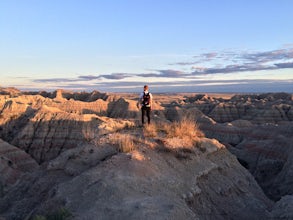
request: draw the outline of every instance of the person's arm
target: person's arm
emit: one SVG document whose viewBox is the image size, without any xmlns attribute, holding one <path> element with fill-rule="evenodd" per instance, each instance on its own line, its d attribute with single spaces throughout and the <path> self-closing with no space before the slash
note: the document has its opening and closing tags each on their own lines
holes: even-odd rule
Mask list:
<svg viewBox="0 0 293 220">
<path fill-rule="evenodd" d="M 141 93 L 137 102 L 137 108 L 139 109 L 143 95 L 142 93 Z"/>
<path fill-rule="evenodd" d="M 153 97 L 151 93 L 150 94 L 150 107 L 152 110 L 153 104 L 152 106 L 153 102 Z"/>
</svg>

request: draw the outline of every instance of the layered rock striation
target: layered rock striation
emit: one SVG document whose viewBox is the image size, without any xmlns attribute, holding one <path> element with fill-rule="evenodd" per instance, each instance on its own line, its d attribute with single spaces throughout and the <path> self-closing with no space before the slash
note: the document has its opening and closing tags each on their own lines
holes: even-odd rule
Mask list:
<svg viewBox="0 0 293 220">
<path fill-rule="evenodd" d="M 155 100 L 152 116 L 157 128 L 141 128 L 137 126 L 140 120 L 140 113 L 136 106 L 136 98 L 105 94 L 95 91 L 91 93 L 73 93 L 60 90 L 52 93 L 26 93 L 13 89 L 3 89 L 0 98 L 0 194 L 0 217 L 7 219 L 32 219 L 38 215 L 49 216 L 61 210 L 69 212 L 72 219 L 244 219 L 291 218 L 293 166 L 292 141 L 293 128 L 292 115 L 292 95 L 283 93 L 252 95 L 237 95 L 230 98 L 213 97 L 209 95 L 182 96 L 176 95 L 176 100 L 165 96 L 161 100 Z M 162 131 L 174 121 L 182 121 L 195 122 L 206 136 L 188 140 L 170 136 Z M 151 129 L 151 133 L 147 134 L 145 129 Z"/>
<path fill-rule="evenodd" d="M 278 200 L 283 196 L 288 195 L 292 195 L 292 163 L 291 156 L 293 151 L 292 144 L 293 129 L 292 112 L 292 94 L 280 93 L 271 94 L 249 95 L 235 95 L 229 99 L 211 98 L 207 96 L 199 95 L 185 99 L 185 105 L 174 107 L 168 112 L 173 112 L 169 118 L 182 114 L 186 116 L 189 112 L 194 112 L 194 106 L 202 112 L 193 114 L 196 121 L 199 123 L 200 127 L 207 137 L 215 138 L 225 144 L 230 151 L 237 156 L 240 163 L 251 172 L 257 181 L 269 197 L 274 200 Z"/>
<path fill-rule="evenodd" d="M 136 149 L 127 153 L 119 153 L 111 143 L 113 134 L 107 134 L 95 145 L 89 144 L 65 151 L 56 158 L 50 161 L 42 171 L 32 173 L 23 180 L 14 185 L 13 189 L 0 200 L 0 214 L 8 219 L 24 219 L 39 215 L 48 216 L 53 211 L 62 208 L 69 211 L 73 219 L 183 219 L 225 219 L 229 218 L 246 219 L 265 219 L 271 216 L 270 210 L 273 204 L 263 193 L 253 178 L 224 147 L 218 141 L 205 138 L 198 139 L 198 143 L 185 152 L 189 158 L 178 157 L 172 152 L 159 150 L 164 146 L 154 138 L 141 140 Z M 128 134 L 136 136 L 140 134 L 136 130 L 128 130 Z"/>
</svg>

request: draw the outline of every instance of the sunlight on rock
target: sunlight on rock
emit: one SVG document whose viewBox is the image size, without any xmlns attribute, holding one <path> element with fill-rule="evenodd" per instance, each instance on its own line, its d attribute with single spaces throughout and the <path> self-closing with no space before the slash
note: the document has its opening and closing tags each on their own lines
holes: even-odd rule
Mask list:
<svg viewBox="0 0 293 220">
<path fill-rule="evenodd" d="M 137 151 L 133 151 L 131 154 L 131 158 L 139 161 L 144 161 L 146 158 L 145 157 L 141 152 Z"/>
<path fill-rule="evenodd" d="M 50 216 L 54 214 L 72 216 L 76 219 L 120 219 L 265 219 L 283 217 L 289 219 L 293 216 L 290 210 L 292 203 L 292 140 L 293 115 L 291 94 L 232 95 L 208 94 L 156 94 L 151 125 L 140 126 L 141 113 L 136 107 L 136 94 L 125 94 L 123 98 L 115 94 L 106 94 L 95 91 L 91 93 L 76 93 L 67 91 L 31 93 L 16 93 L 13 89 L 13 94 L 0 95 L 0 216 L 6 219 L 34 219 L 40 216 Z"/>
</svg>

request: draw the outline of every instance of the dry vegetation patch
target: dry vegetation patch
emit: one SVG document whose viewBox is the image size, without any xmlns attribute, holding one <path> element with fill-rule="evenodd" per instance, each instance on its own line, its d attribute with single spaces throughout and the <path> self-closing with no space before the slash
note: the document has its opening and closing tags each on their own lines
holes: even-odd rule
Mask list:
<svg viewBox="0 0 293 220">
<path fill-rule="evenodd" d="M 153 123 L 151 124 L 149 124 L 144 127 L 143 132 L 144 136 L 147 137 L 157 137 L 158 133 L 158 128 L 157 124 Z"/>
<path fill-rule="evenodd" d="M 133 127 L 119 132 L 112 133 L 107 135 L 103 138 L 99 138 L 99 142 L 96 144 L 99 145 L 102 143 L 108 143 L 116 147 L 117 151 L 123 153 L 131 153 L 138 149 L 138 147 L 142 148 L 147 147 L 158 150 L 160 152 L 168 152 L 174 154 L 178 158 L 186 158 L 191 154 L 196 153 L 196 148 L 199 148 L 200 142 L 200 138 L 204 136 L 204 135 L 199 129 L 197 125 L 193 119 L 185 118 L 180 121 L 172 122 L 159 122 L 150 124 L 144 126 L 142 130 Z"/>
<path fill-rule="evenodd" d="M 179 138 L 185 140 L 194 140 L 204 136 L 203 132 L 199 129 L 197 124 L 193 119 L 187 118 L 183 118 L 182 120 L 173 122 L 171 123 L 164 122 L 157 123 L 153 123 L 144 127 L 143 132 L 145 137 L 154 137 L 163 136 L 166 138 Z"/>
<path fill-rule="evenodd" d="M 173 153 L 178 159 L 184 159 L 188 158 L 190 154 L 195 153 L 195 148 L 200 147 L 200 138 L 204 136 L 203 132 L 200 131 L 195 121 L 191 118 L 186 117 L 179 121 L 169 123 L 165 122 L 155 123 L 145 126 L 143 130 L 144 136 L 152 138 L 156 141 L 157 145 L 156 149 L 160 152 Z"/>
<path fill-rule="evenodd" d="M 183 118 L 182 120 L 173 122 L 173 123 L 164 125 L 164 129 L 166 133 L 168 138 L 178 137 L 184 139 L 192 139 L 204 136 L 202 132 L 199 129 L 195 121 L 189 118 Z"/>
<path fill-rule="evenodd" d="M 118 151 L 121 152 L 126 153 L 131 152 L 136 149 L 136 146 L 134 142 L 134 137 L 132 135 L 128 134 L 114 133 L 116 134 L 112 134 L 111 137 L 110 141 L 113 145 L 117 146 Z"/>
</svg>

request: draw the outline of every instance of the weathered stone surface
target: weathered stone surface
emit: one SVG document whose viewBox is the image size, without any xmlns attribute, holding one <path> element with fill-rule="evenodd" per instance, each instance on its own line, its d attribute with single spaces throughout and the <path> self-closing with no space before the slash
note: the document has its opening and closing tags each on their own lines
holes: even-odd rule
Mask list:
<svg viewBox="0 0 293 220">
<path fill-rule="evenodd" d="M 193 106 L 203 110 L 206 115 L 214 118 L 214 123 L 208 123 L 199 121 L 200 127 L 207 137 L 215 138 L 225 144 L 232 153 L 236 155 L 241 164 L 249 170 L 254 176 L 267 195 L 274 200 L 278 200 L 283 196 L 292 194 L 292 176 L 291 171 L 293 167 L 291 159 L 293 150 L 292 145 L 293 128 L 292 115 L 292 95 L 284 93 L 267 93 L 269 94 L 251 95 L 237 95 L 229 99 L 222 100 L 222 102 L 216 102 L 217 98 L 209 99 L 205 98 L 205 102 L 196 101 L 193 103 L 188 104 L 183 107 L 178 107 L 178 112 L 182 108 L 187 109 Z M 208 102 L 212 108 L 207 108 Z"/>
<path fill-rule="evenodd" d="M 142 129 L 134 127 L 140 119 L 140 111 L 136 108 L 137 95 L 121 96 L 100 93 L 96 91 L 91 93 L 73 93 L 60 90 L 52 93 L 24 93 L 14 89 L 5 89 L 0 96 L 0 137 L 5 141 L 0 141 L 0 216 L 9 219 L 28 219 L 38 214 L 45 215 L 64 206 L 72 213 L 74 219 L 94 219 L 98 216 L 102 219 L 230 219 L 254 219 L 279 218 L 290 219 L 292 215 L 289 210 L 291 206 L 293 171 L 292 151 L 293 121 L 292 95 L 283 93 L 252 95 L 237 95 L 231 98 L 212 97 L 204 94 L 192 96 L 174 95 L 175 98 L 157 95 L 162 100 L 155 100 L 152 113 L 153 121 L 159 124 L 186 119 L 196 122 L 207 137 L 198 139 L 197 144 L 175 137 L 164 140 L 160 134 L 145 136 Z M 127 153 L 120 153 L 119 143 L 112 140 L 116 133 L 130 135 L 136 149 Z M 262 188 L 267 196 L 275 201 L 280 200 L 273 207 L 273 202 L 264 195 L 255 180 Z M 227 151 L 224 145 L 235 155 L 237 159 Z"/>
<path fill-rule="evenodd" d="M 30 155 L 16 147 L 9 144 L 0 139 L 0 189 L 0 197 L 3 196 L 4 192 L 18 180 L 19 180 L 24 173 L 31 172 L 35 171 L 38 167 L 38 166 L 37 162 L 33 159 L 32 159 Z"/>
<path fill-rule="evenodd" d="M 204 101 L 195 97 L 190 97 L 186 98 L 186 102 L 191 104 L 195 106 L 205 114 L 210 117 L 217 122 L 223 123 L 228 122 L 239 119 L 249 120 L 253 123 L 276 123 L 282 121 L 293 121 L 292 113 L 293 109 L 292 108 L 293 103 L 291 94 L 283 93 L 266 93 L 268 94 L 254 95 L 236 95 L 229 99 L 213 98 L 205 97 Z"/>
<path fill-rule="evenodd" d="M 0 213 L 9 219 L 23 219 L 29 215 L 44 214 L 63 206 L 72 213 L 74 219 L 95 219 L 98 215 L 100 219 L 208 219 L 212 218 L 221 219 L 233 218 L 242 219 L 256 219 L 267 218 L 271 214 L 267 211 L 273 203 L 266 198 L 252 177 L 223 146 L 215 140 L 203 139 L 199 142 L 207 149 L 204 153 L 195 148 L 198 153 L 191 153 L 189 159 L 180 160 L 173 155 L 166 152 L 158 152 L 147 145 L 141 146 L 136 150 L 127 154 L 109 154 L 109 146 L 104 145 L 86 146 L 66 151 L 48 164 L 46 174 L 35 173 L 25 181 L 15 185 L 15 190 L 0 201 Z M 33 190 L 35 192 L 34 201 L 29 199 Z M 30 191 L 24 192 L 19 190 L 29 186 Z M 19 192 L 24 199 L 19 199 Z M 38 174 L 38 181 L 34 178 Z M 33 214 L 28 210 L 34 210 Z M 42 196 L 38 196 L 42 192 Z"/>
<path fill-rule="evenodd" d="M 272 211 L 272 218 L 275 219 L 293 219 L 293 197 L 292 195 L 288 195 L 283 197 L 274 205 L 274 207 Z"/>
<path fill-rule="evenodd" d="M 57 103 L 53 100 L 45 98 L 38 96 L 20 96 L 9 100 L 9 101 L 2 99 L 2 107 L 0 123 L 1 123 L 1 137 L 5 140 L 22 149 L 29 153 L 38 163 L 42 163 L 56 157 L 65 149 L 75 148 L 80 144 L 97 136 L 98 135 L 114 131 L 134 124 L 126 120 L 113 119 L 105 117 L 98 116 L 101 110 L 98 110 L 98 115 L 94 114 L 85 114 L 93 109 L 98 102 L 106 102 L 102 100 L 91 102 L 69 101 L 63 98 L 59 99 Z M 108 105 L 107 103 L 103 111 L 107 112 Z M 91 108 L 90 104 L 94 105 Z"/>
</svg>

